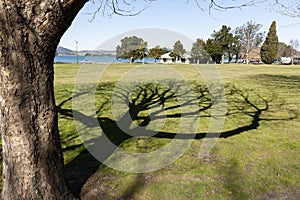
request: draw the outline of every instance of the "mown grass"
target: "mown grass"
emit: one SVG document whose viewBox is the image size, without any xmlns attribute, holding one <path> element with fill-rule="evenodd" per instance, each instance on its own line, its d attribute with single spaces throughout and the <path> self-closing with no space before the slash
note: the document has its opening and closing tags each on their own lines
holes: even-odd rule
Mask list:
<svg viewBox="0 0 300 200">
<path fill-rule="evenodd" d="M 299 66 L 263 65 L 219 65 L 218 69 L 222 76 L 227 96 L 227 116 L 221 137 L 209 155 L 203 159 L 198 156 L 203 141 L 200 134 L 206 132 L 210 121 L 211 107 L 202 110 L 196 138 L 191 145 L 178 160 L 166 167 L 154 172 L 135 174 L 122 172 L 109 168 L 91 157 L 82 144 L 71 113 L 72 105 L 73 86 L 80 66 L 72 64 L 63 65 L 59 64 L 55 66 L 55 88 L 56 102 L 59 107 L 59 125 L 66 166 L 66 172 L 71 188 L 84 199 L 215 199 L 258 199 L 266 194 L 271 193 L 299 190 L 300 180 L 300 120 L 298 116 L 300 109 L 300 70 Z M 180 116 L 175 115 L 180 111 L 174 108 L 165 111 L 168 115 L 173 117 L 167 119 L 165 124 L 157 129 L 155 120 L 146 121 L 147 116 L 156 110 L 140 108 L 143 99 L 156 105 L 163 102 L 155 103 L 153 98 L 160 95 L 167 88 L 159 88 L 155 90 L 162 80 L 146 89 L 155 91 L 154 97 L 148 94 L 138 98 L 139 89 L 135 95 L 129 95 L 131 90 L 122 85 L 116 90 L 116 84 L 129 71 L 139 67 L 142 72 L 151 69 L 151 75 L 159 77 L 162 73 L 156 65 L 147 64 L 142 66 L 123 64 L 112 64 L 106 69 L 96 90 L 95 109 L 101 108 L 95 117 L 113 142 L 125 150 L 131 152 L 152 152 L 170 143 L 172 134 L 177 133 Z M 148 130 L 154 130 L 163 132 L 157 137 L 128 137 L 116 127 L 116 122 L 122 120 L 122 116 L 114 117 L 111 111 L 111 94 L 115 90 L 132 102 L 136 99 L 133 109 L 137 109 L 138 114 L 133 128 L 144 123 Z M 202 91 L 205 95 L 198 99 L 198 107 L 204 107 L 210 103 L 210 95 L 198 87 L 205 85 L 201 77 L 191 65 L 169 65 L 178 72 L 192 85 L 193 90 L 199 98 Z M 171 98 L 165 98 L 165 109 L 178 105 L 179 94 Z M 96 65 L 95 69 L 105 68 L 105 65 Z M 133 76 L 128 79 L 133 82 L 139 77 Z M 93 76 L 93 69 L 86 76 Z M 176 82 L 176 79 L 168 81 Z"/>
</svg>

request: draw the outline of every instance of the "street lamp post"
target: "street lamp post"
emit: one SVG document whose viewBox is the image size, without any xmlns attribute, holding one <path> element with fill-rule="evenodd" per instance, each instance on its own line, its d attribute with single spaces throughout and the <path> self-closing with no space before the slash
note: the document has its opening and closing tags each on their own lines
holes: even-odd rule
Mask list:
<svg viewBox="0 0 300 200">
<path fill-rule="evenodd" d="M 77 63 L 79 63 L 78 56 L 78 41 L 75 40 L 76 44 L 76 55 Z"/>
</svg>

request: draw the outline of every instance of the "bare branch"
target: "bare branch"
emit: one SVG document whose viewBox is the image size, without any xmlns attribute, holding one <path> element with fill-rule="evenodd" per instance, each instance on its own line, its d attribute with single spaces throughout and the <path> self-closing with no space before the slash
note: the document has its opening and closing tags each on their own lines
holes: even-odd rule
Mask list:
<svg viewBox="0 0 300 200">
<path fill-rule="evenodd" d="M 97 14 L 101 13 L 103 17 L 104 16 L 108 16 L 111 17 L 112 15 L 131 16 L 135 16 L 139 14 L 149 7 L 152 3 L 156 1 L 157 0 L 145 0 L 141 1 L 133 0 L 96 0 L 98 1 L 92 0 L 91 3 L 95 4 L 96 9 L 90 12 L 86 13 L 84 13 L 92 16 L 90 20 L 90 22 L 94 20 Z"/>
<path fill-rule="evenodd" d="M 131 16 L 135 16 L 139 14 L 148 8 L 152 3 L 158 0 L 139 0 L 141 1 L 135 0 L 89 0 L 95 4 L 96 9 L 87 14 L 91 15 L 91 21 L 95 18 L 97 14 L 102 13 L 102 16 L 107 16 L 111 17 L 112 15 Z M 220 11 L 232 9 L 241 9 L 245 7 L 253 6 L 267 2 L 269 0 L 239 0 L 241 1 L 233 0 L 229 1 L 213 0 L 187 0 L 183 3 L 187 4 L 192 2 L 195 3 L 198 8 L 203 12 L 208 10 L 210 14 L 212 9 L 218 10 Z M 279 13 L 292 17 L 300 17 L 300 0 L 286 0 L 282 2 L 284 0 L 274 0 L 272 7 L 277 7 Z"/>
<path fill-rule="evenodd" d="M 284 15 L 291 17 L 298 18 L 300 17 L 300 1 L 298 0 L 284 0 L 284 2 L 283 2 L 280 0 L 275 0 L 274 6 L 278 8 L 277 12 Z"/>
<path fill-rule="evenodd" d="M 210 0 L 209 11 L 209 13 L 212 8 L 219 10 L 239 9 L 241 9 L 245 7 L 253 6 L 257 4 L 263 3 L 267 1 L 269 0 L 254 0 L 240 1 L 232 0 L 229 4 L 227 0 L 224 6 L 223 4 L 225 3 L 220 3 L 215 0 Z"/>
</svg>

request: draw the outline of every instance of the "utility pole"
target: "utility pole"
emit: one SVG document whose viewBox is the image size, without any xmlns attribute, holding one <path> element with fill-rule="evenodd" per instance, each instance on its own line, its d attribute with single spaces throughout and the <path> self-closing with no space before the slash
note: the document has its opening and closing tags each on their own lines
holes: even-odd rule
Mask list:
<svg viewBox="0 0 300 200">
<path fill-rule="evenodd" d="M 77 63 L 79 63 L 78 56 L 78 41 L 75 40 L 76 44 L 76 55 Z"/>
</svg>

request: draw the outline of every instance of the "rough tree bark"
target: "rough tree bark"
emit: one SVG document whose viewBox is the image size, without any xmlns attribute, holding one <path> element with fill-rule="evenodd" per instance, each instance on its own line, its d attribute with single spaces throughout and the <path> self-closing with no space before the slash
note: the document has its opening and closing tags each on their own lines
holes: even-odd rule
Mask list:
<svg viewBox="0 0 300 200">
<path fill-rule="evenodd" d="M 56 48 L 60 39 L 87 0 L 25 0 L 21 1 L 1 0 L 0 5 L 0 105 L 0 122 L 2 138 L 3 158 L 3 186 L 2 199 L 68 199 L 73 198 L 65 182 L 63 170 L 63 160 L 58 130 L 54 96 L 53 81 L 54 76 L 53 63 Z"/>
</svg>

